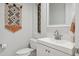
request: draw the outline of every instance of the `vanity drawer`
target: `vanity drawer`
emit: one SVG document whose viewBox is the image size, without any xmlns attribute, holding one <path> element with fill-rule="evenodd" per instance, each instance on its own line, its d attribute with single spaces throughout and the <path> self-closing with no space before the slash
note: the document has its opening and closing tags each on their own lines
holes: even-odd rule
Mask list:
<svg viewBox="0 0 79 59">
<path fill-rule="evenodd" d="M 69 54 L 67 54 L 61 51 L 57 50 L 53 48 L 51 48 L 42 44 L 38 43 L 40 44 L 37 44 L 37 55 L 40 56 L 69 56 Z"/>
</svg>

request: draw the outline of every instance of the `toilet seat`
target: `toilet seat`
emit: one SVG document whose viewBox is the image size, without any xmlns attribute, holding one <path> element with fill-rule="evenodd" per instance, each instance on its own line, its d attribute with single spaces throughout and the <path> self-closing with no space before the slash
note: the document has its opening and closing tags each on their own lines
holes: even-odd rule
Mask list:
<svg viewBox="0 0 79 59">
<path fill-rule="evenodd" d="M 19 50 L 15 53 L 18 55 L 28 55 L 26 56 L 30 55 L 30 53 L 35 49 L 29 48 L 26 48 Z"/>
</svg>

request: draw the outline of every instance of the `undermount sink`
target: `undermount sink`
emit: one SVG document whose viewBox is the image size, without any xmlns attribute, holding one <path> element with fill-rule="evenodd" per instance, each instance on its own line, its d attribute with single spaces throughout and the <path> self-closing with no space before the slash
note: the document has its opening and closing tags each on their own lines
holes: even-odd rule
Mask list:
<svg viewBox="0 0 79 59">
<path fill-rule="evenodd" d="M 74 52 L 74 43 L 67 40 L 57 40 L 53 38 L 40 38 L 39 40 L 38 38 L 38 43 L 40 43 L 47 46 L 58 50 L 69 54 L 73 54 Z"/>
</svg>

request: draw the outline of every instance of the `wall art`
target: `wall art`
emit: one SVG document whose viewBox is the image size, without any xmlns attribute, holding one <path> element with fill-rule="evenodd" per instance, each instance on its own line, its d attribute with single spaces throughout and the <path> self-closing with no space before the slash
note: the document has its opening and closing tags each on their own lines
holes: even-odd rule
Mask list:
<svg viewBox="0 0 79 59">
<path fill-rule="evenodd" d="M 11 31 L 11 32 L 15 32 L 21 29 L 22 27 L 22 19 L 21 21 L 22 17 L 22 5 L 21 5 L 17 3 L 6 3 L 5 6 L 5 28 Z"/>
</svg>

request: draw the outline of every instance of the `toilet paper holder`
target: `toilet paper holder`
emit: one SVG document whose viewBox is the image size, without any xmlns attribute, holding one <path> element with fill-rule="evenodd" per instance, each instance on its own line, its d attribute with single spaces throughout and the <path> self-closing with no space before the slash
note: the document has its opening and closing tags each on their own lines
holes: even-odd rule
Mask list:
<svg viewBox="0 0 79 59">
<path fill-rule="evenodd" d="M 0 42 L 0 47 L 2 48 L 6 48 L 7 46 L 7 44 L 1 44 Z"/>
</svg>

